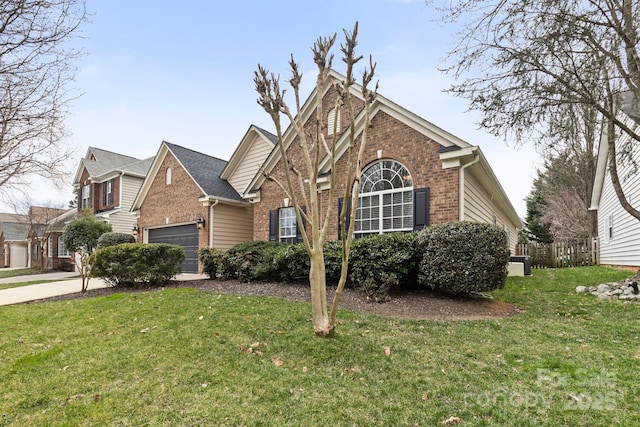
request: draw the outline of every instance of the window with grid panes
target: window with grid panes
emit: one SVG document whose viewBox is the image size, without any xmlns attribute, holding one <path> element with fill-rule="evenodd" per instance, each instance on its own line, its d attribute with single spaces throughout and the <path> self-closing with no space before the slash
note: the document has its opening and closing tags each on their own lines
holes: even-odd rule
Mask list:
<svg viewBox="0 0 640 427">
<path fill-rule="evenodd" d="M 413 231 L 413 182 L 408 170 L 401 164 L 393 160 L 380 160 L 366 168 L 362 173 L 361 190 L 356 216 L 355 232 L 356 236 L 394 232 Z"/>
</svg>

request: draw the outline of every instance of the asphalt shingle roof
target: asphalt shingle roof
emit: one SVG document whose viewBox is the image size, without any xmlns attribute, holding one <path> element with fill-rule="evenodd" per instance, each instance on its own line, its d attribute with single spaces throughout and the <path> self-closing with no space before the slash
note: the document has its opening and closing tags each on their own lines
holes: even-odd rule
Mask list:
<svg viewBox="0 0 640 427">
<path fill-rule="evenodd" d="M 98 177 L 114 171 L 120 171 L 132 175 L 144 177 L 148 171 L 154 158 L 141 160 L 133 157 L 124 155 L 93 147 L 89 147 L 96 160 L 86 158 L 80 159 L 92 177 Z"/>
<path fill-rule="evenodd" d="M 204 196 L 211 196 L 224 198 L 232 200 L 243 201 L 242 197 L 235 190 L 228 182 L 219 177 L 228 162 L 199 152 L 198 152 L 173 144 L 165 142 L 167 146 L 174 155 L 181 163 L 196 182 L 205 192 Z"/>
<path fill-rule="evenodd" d="M 23 241 L 28 239 L 28 234 L 30 230 L 30 223 L 1 222 L 0 227 L 1 227 L 6 241 Z"/>
</svg>

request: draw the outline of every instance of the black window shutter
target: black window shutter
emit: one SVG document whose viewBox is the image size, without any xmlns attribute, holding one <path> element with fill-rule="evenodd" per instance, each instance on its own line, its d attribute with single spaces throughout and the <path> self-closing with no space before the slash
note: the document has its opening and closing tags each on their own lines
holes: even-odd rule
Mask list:
<svg viewBox="0 0 640 427">
<path fill-rule="evenodd" d="M 422 230 L 424 228 L 429 226 L 429 192 L 430 192 L 429 188 L 424 188 L 420 189 L 415 189 L 414 192 L 414 231 Z"/>
<path fill-rule="evenodd" d="M 341 234 L 342 230 L 340 222 L 340 216 L 342 212 L 344 203 L 344 198 L 339 198 L 338 201 L 338 239 L 342 238 Z M 349 230 L 348 229 L 350 225 L 350 203 L 348 203 L 346 209 L 347 207 L 347 210 L 345 214 L 345 230 Z"/>
<path fill-rule="evenodd" d="M 269 213 L 269 241 L 278 241 L 278 228 L 279 230 L 278 223 L 278 211 L 277 209 L 275 210 L 271 210 Z"/>
<path fill-rule="evenodd" d="M 297 224 L 296 233 L 296 242 L 302 242 L 303 240 L 302 233 L 305 225 L 305 220 L 303 216 L 301 215 L 302 226 L 301 228 L 299 224 Z M 305 206 L 301 206 L 300 208 L 303 213 L 306 213 L 306 208 Z"/>
<path fill-rule="evenodd" d="M 104 182 L 103 181 L 102 186 L 103 205 L 104 206 L 106 206 L 108 204 L 107 193 L 107 188 L 108 182 Z"/>
</svg>

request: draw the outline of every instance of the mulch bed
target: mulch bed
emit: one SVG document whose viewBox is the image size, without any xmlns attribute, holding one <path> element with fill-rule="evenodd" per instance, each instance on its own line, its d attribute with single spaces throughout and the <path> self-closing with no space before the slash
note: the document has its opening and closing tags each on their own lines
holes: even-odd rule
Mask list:
<svg viewBox="0 0 640 427">
<path fill-rule="evenodd" d="M 415 319 L 448 320 L 477 320 L 509 317 L 522 313 L 522 310 L 511 304 L 485 297 L 460 297 L 436 294 L 428 291 L 414 290 L 392 295 L 391 301 L 380 303 L 369 301 L 362 292 L 352 289 L 344 289 L 339 307 L 382 316 Z M 235 281 L 196 280 L 192 281 L 171 281 L 163 288 L 192 287 L 206 292 L 245 295 L 273 296 L 295 301 L 310 301 L 310 293 L 308 285 L 300 284 L 266 283 L 244 283 Z M 148 291 L 152 289 L 128 288 L 112 288 L 90 289 L 85 293 L 70 294 L 49 298 L 37 301 L 60 301 L 108 295 L 116 293 Z M 332 299 L 334 289 L 329 288 L 328 293 Z"/>
</svg>

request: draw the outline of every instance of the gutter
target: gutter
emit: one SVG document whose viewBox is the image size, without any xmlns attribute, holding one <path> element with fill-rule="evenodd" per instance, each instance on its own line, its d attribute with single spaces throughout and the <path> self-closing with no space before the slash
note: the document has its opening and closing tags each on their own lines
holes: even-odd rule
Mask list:
<svg viewBox="0 0 640 427">
<path fill-rule="evenodd" d="M 459 220 L 464 222 L 465 210 L 464 195 L 465 173 L 466 168 L 475 164 L 481 159 L 474 146 L 473 154 L 474 152 L 474 159 L 468 163 L 461 166 L 459 170 Z"/>
</svg>

